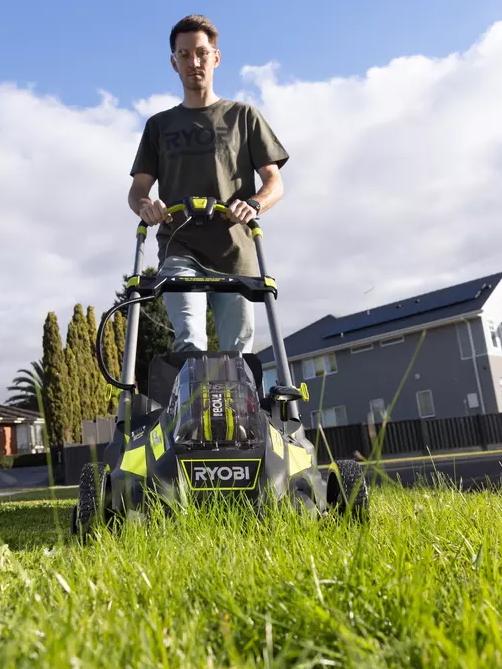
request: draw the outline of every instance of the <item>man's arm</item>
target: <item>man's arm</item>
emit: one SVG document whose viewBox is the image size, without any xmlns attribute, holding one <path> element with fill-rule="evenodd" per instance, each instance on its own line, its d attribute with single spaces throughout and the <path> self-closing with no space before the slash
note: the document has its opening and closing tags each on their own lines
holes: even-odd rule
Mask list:
<svg viewBox="0 0 502 669">
<path fill-rule="evenodd" d="M 156 180 L 152 175 L 144 173 L 136 173 L 133 178 L 133 182 L 130 189 L 128 197 L 128 202 L 130 207 L 143 221 L 149 225 L 155 225 L 170 220 L 170 216 L 164 213 L 165 205 L 161 200 L 152 201 L 149 196 L 151 188 Z"/>
<path fill-rule="evenodd" d="M 276 163 L 272 163 L 259 168 L 258 172 L 262 182 L 262 185 L 258 192 L 250 198 L 256 200 L 260 203 L 260 214 L 271 208 L 283 195 L 284 191 L 282 179 L 279 168 Z M 251 220 L 256 217 L 256 210 L 244 201 L 238 200 L 234 200 L 229 207 L 230 210 L 229 217 L 234 223 L 247 223 Z"/>
</svg>

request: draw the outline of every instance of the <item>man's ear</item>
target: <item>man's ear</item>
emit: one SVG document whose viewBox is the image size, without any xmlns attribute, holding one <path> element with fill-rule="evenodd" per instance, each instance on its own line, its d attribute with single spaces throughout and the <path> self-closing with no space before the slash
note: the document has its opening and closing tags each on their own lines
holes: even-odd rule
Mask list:
<svg viewBox="0 0 502 669">
<path fill-rule="evenodd" d="M 171 64 L 175 72 L 179 73 L 177 65 L 176 60 L 173 54 L 171 54 L 170 58 Z"/>
<path fill-rule="evenodd" d="M 215 54 L 215 62 L 214 66 L 216 69 L 219 65 L 221 61 L 221 53 L 219 49 L 218 48 Z"/>
</svg>

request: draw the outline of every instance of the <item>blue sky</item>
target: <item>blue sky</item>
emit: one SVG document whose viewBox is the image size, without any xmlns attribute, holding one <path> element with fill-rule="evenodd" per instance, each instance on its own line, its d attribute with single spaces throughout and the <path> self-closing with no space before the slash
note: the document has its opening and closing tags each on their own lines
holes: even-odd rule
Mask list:
<svg viewBox="0 0 502 669">
<path fill-rule="evenodd" d="M 239 70 L 245 64 L 260 65 L 273 60 L 281 64 L 279 78 L 283 83 L 293 79 L 322 80 L 335 76 L 361 75 L 371 66 L 384 65 L 393 57 L 419 53 L 436 58 L 465 49 L 496 20 L 502 18 L 502 2 L 497 0 L 316 0 L 312 3 L 295 0 L 256 0 L 244 3 L 226 0 L 196 2 L 153 0 L 147 3 L 128 0 L 29 0 L 4 3 L 0 25 L 0 81 L 12 81 L 22 86 L 34 84 L 38 93 L 54 94 L 68 105 L 94 105 L 98 99 L 97 89 L 105 89 L 118 98 L 122 106 L 129 106 L 132 101 L 162 91 L 178 92 L 178 82 L 168 63 L 168 37 L 171 26 L 182 16 L 192 12 L 206 13 L 220 29 L 224 63 L 218 75 L 218 93 L 231 98 L 240 87 Z"/>
</svg>

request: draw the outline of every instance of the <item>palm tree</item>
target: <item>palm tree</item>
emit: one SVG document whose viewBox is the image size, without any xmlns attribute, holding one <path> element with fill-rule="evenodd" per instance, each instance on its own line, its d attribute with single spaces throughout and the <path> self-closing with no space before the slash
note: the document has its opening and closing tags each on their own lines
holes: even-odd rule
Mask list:
<svg viewBox="0 0 502 669">
<path fill-rule="evenodd" d="M 45 382 L 42 361 L 31 361 L 32 369 L 21 369 L 17 370 L 17 376 L 13 379 L 12 384 L 6 390 L 16 394 L 11 395 L 6 401 L 6 405 L 22 408 L 38 412 L 40 409 L 37 397 L 37 387 L 43 395 L 44 384 Z"/>
</svg>

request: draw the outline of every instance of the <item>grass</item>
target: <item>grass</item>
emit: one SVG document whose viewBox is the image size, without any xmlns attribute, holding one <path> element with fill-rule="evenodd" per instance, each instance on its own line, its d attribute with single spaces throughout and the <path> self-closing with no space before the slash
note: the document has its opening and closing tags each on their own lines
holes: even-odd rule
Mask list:
<svg viewBox="0 0 502 669">
<path fill-rule="evenodd" d="M 74 499 L 78 494 L 78 485 L 72 486 L 60 486 L 32 488 L 14 488 L 0 494 L 0 504 L 4 502 L 17 501 L 49 500 L 70 499 Z"/>
<path fill-rule="evenodd" d="M 68 536 L 71 500 L 2 503 L 0 512 L 0 584 L 0 667 L 63 667 L 78 668 L 223 667 L 455 667 L 502 667 L 502 545 L 502 496 L 493 490 L 466 494 L 447 488 L 406 490 L 390 485 L 372 492 L 370 523 L 365 527 L 327 517 L 317 523 L 287 507 L 270 509 L 263 518 L 223 501 L 168 518 L 156 508 L 149 523 L 129 521 L 119 533 L 98 529 L 95 538 L 84 545 Z"/>
</svg>

